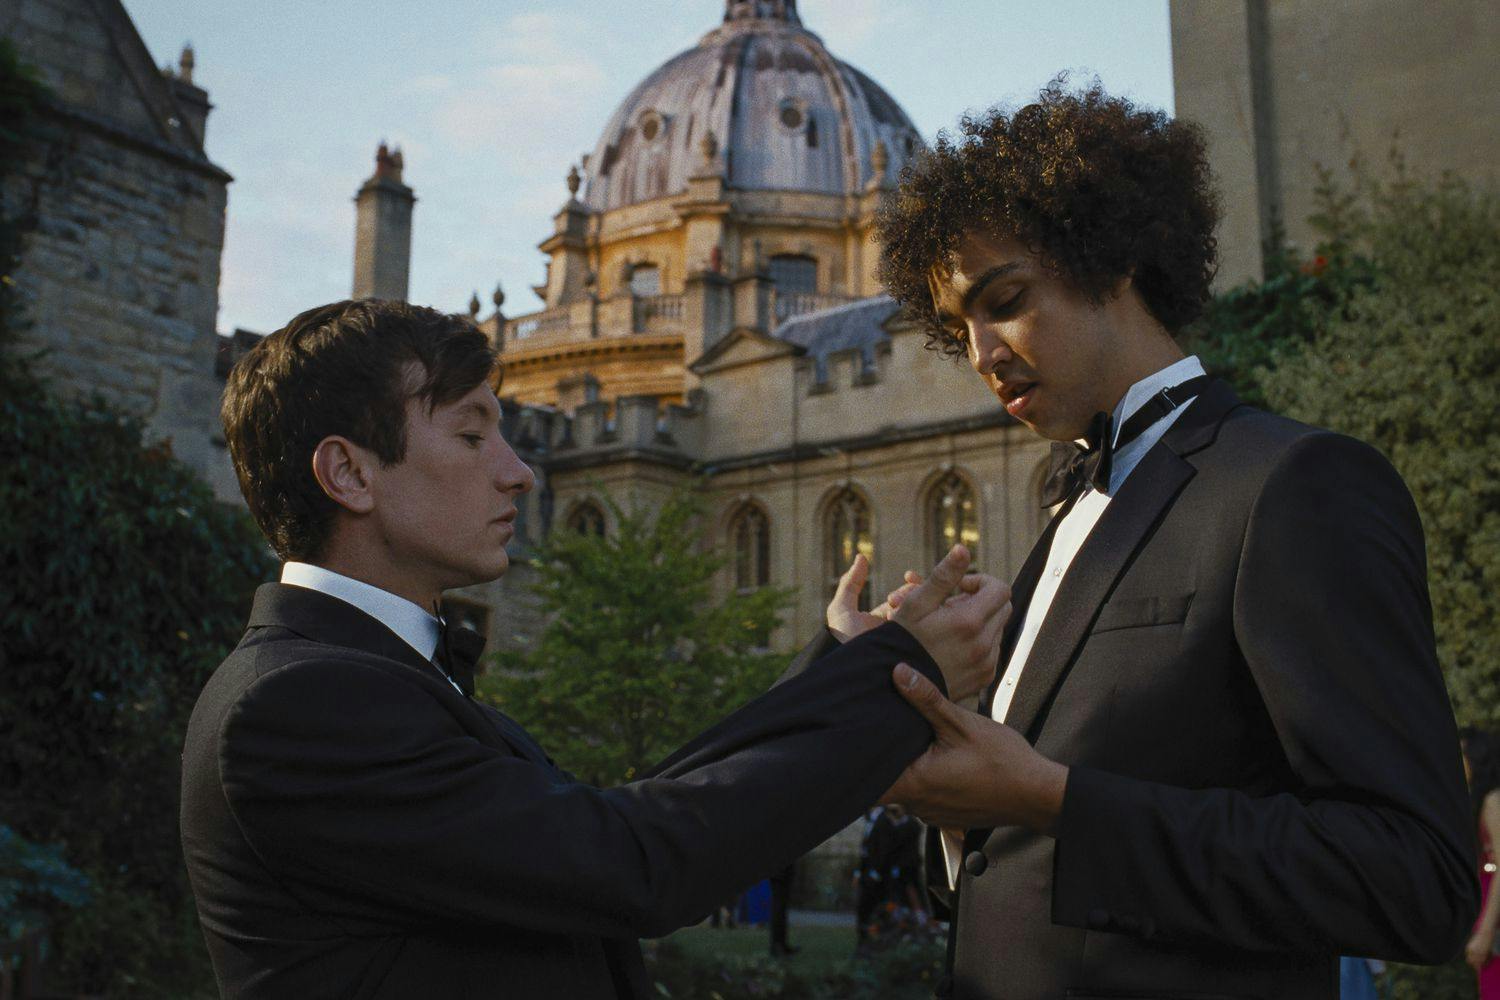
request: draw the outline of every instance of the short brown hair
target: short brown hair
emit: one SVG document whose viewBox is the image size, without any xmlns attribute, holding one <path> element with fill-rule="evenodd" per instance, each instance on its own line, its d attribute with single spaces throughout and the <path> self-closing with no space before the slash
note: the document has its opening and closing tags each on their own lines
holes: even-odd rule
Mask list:
<svg viewBox="0 0 1500 1000">
<path fill-rule="evenodd" d="M 312 472 L 312 455 L 323 438 L 338 434 L 374 452 L 386 467 L 403 461 L 406 448 L 406 403 L 415 398 L 425 402 L 429 410 L 460 398 L 487 380 L 496 369 L 496 356 L 485 336 L 465 318 L 398 301 L 346 300 L 307 310 L 257 344 L 231 369 L 220 411 L 232 461 L 249 510 L 276 553 L 284 560 L 312 561 L 322 556 L 337 505 L 325 495 Z"/>
<path fill-rule="evenodd" d="M 1106 94 L 1097 81 L 1082 91 L 1070 92 L 1062 75 L 1041 91 L 1037 101 L 1009 114 L 999 109 L 961 119 L 958 139 L 946 133 L 903 171 L 898 191 L 883 205 L 876 222 L 882 250 L 878 274 L 889 292 L 928 330 L 929 346 L 959 354 L 964 349 L 939 322 L 929 293 L 929 274 L 950 267 L 958 245 L 971 232 L 1016 238 L 1040 257 L 1045 265 L 1097 300 L 1128 275 L 1154 318 L 1174 334 L 1198 316 L 1206 303 L 1215 267 L 1218 212 L 1202 134 L 1196 126 Z"/>
</svg>

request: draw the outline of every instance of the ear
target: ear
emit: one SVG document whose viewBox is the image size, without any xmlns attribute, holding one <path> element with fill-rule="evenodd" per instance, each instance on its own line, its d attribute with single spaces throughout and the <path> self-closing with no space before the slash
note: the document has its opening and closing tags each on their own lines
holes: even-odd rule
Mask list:
<svg viewBox="0 0 1500 1000">
<path fill-rule="evenodd" d="M 374 508 L 374 500 L 367 473 L 368 465 L 372 457 L 369 452 L 340 436 L 329 436 L 319 443 L 312 457 L 312 471 L 324 493 L 333 501 L 353 513 L 367 514 Z"/>
</svg>

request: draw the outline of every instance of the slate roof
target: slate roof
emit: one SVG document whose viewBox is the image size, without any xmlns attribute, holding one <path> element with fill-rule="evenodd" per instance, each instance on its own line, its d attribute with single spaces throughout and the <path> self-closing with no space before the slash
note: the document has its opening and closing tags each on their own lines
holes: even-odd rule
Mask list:
<svg viewBox="0 0 1500 1000">
<path fill-rule="evenodd" d="M 833 353 L 853 349 L 860 350 L 864 365 L 873 366 L 876 347 L 891 338 L 885 326 L 899 311 L 899 306 L 889 295 L 880 295 L 793 317 L 783 322 L 773 333 L 775 337 L 801 348 L 816 361 L 819 381 L 826 376 L 827 359 Z"/>
</svg>

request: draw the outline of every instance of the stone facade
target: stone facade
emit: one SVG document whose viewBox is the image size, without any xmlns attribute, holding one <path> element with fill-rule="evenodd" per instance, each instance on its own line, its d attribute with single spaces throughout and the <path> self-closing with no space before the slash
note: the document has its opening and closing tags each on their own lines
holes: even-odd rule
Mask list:
<svg viewBox="0 0 1500 1000">
<path fill-rule="evenodd" d="M 35 66 L 53 95 L 45 111 L 41 137 L 21 150 L 20 169 L 3 190 L 5 211 L 28 227 L 17 282 L 30 323 L 25 343 L 46 350 L 44 364 L 61 385 L 81 394 L 96 393 L 146 419 L 152 438 L 171 440 L 173 452 L 213 480 L 222 497 L 229 488 L 222 449 L 212 445 L 220 386 L 213 376 L 219 273 L 229 175 L 208 160 L 202 148 L 208 96 L 192 83 L 192 52 L 186 52 L 175 75 L 157 69 L 118 0 L 26 0 L 0 8 L 0 35 L 14 42 L 23 61 Z"/>
<path fill-rule="evenodd" d="M 1493 84 L 1494 67 L 1500 62 L 1500 7 L 1488 0 L 1347 0 L 1332 5 L 1324 0 L 1171 0 L 1170 10 L 1176 113 L 1206 128 L 1211 160 L 1224 197 L 1219 289 L 1263 277 L 1262 247 L 1280 229 L 1289 245 L 1310 254 L 1318 239 L 1306 220 L 1315 210 L 1319 167 L 1327 168 L 1346 181 L 1348 161 L 1357 156 L 1378 175 L 1387 173 L 1387 157 L 1394 148 L 1412 169 L 1429 174 L 1449 170 L 1478 182 L 1495 182 L 1500 158 L 1500 89 Z"/>
</svg>

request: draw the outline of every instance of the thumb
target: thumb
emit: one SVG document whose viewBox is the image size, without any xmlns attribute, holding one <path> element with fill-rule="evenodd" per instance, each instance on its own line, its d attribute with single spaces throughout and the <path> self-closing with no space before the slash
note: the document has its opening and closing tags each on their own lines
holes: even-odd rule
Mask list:
<svg viewBox="0 0 1500 1000">
<path fill-rule="evenodd" d="M 902 603 L 900 621 L 921 619 L 941 605 L 963 578 L 971 558 L 967 549 L 961 545 L 954 545 L 933 570 L 927 579 L 913 589 Z"/>
<path fill-rule="evenodd" d="M 862 553 L 856 555 L 850 566 L 839 579 L 831 605 L 843 608 L 853 609 L 858 606 L 858 598 L 866 583 L 869 571 L 869 562 Z"/>
<path fill-rule="evenodd" d="M 956 732 L 961 722 L 960 710 L 926 677 L 903 661 L 893 669 L 893 680 L 898 691 L 933 727 L 935 735 L 939 741 L 947 734 Z"/>
</svg>

